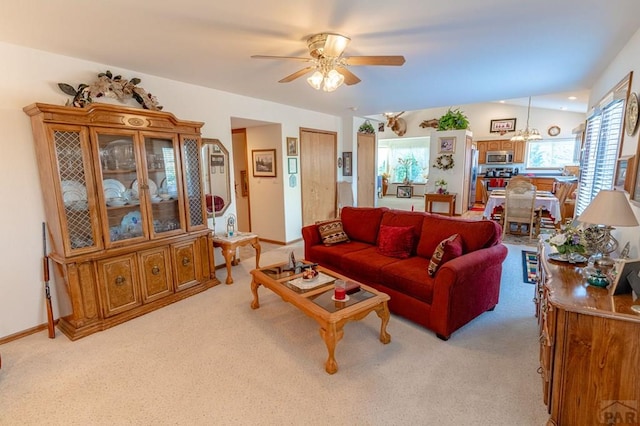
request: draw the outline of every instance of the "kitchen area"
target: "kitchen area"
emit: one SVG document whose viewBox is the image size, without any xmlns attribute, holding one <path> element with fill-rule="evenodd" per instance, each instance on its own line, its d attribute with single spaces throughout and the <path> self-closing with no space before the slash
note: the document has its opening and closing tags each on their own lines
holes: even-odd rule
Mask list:
<svg viewBox="0 0 640 426">
<path fill-rule="evenodd" d="M 525 169 L 525 142 L 505 140 L 477 141 L 479 157 L 478 162 L 479 168 L 476 183 L 476 203 L 482 204 L 486 201 L 485 197 L 492 191 L 498 189 L 503 189 L 514 176 L 524 175 L 536 186 L 538 191 L 547 191 L 555 193 L 562 186 L 569 185 L 572 189 L 566 200 L 562 200 L 563 218 L 572 217 L 575 198 L 574 189 L 577 185 L 577 178 L 580 166 L 574 165 L 567 165 L 561 169 L 529 170 Z"/>
</svg>

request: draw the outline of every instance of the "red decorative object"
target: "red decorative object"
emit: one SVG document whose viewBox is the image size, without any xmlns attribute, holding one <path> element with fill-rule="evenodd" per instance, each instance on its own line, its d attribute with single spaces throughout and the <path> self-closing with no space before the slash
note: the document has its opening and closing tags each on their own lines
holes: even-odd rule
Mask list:
<svg viewBox="0 0 640 426">
<path fill-rule="evenodd" d="M 403 259 L 408 258 L 411 254 L 414 240 L 413 227 L 399 227 L 383 225 L 380 227 L 377 252 L 386 256 Z"/>
</svg>

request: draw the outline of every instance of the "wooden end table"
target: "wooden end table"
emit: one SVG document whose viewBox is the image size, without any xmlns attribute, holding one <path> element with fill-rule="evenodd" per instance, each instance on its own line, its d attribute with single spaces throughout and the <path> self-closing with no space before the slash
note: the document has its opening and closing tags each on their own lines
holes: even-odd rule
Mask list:
<svg viewBox="0 0 640 426">
<path fill-rule="evenodd" d="M 227 273 L 226 284 L 232 284 L 233 282 L 231 271 L 231 266 L 237 264 L 236 257 L 236 248 L 243 246 L 250 245 L 256 250 L 256 268 L 259 268 L 259 264 L 261 248 L 258 235 L 251 233 L 237 233 L 230 237 L 225 236 L 227 235 L 215 234 L 212 237 L 212 243 L 214 248 L 219 247 L 221 248 L 223 257 L 225 258 Z"/>
<path fill-rule="evenodd" d="M 343 328 L 347 322 L 360 320 L 374 311 L 381 320 L 379 339 L 383 344 L 389 344 L 391 337 L 386 330 L 390 315 L 387 303 L 391 296 L 360 283 L 361 290 L 350 295 L 348 300 L 341 302 L 332 300 L 335 279 L 342 279 L 346 281 L 354 281 L 326 268 L 318 267 L 321 281 L 319 286 L 311 289 L 300 289 L 290 282 L 301 278 L 301 274 L 296 274 L 282 269 L 288 264 L 282 263 L 260 269 L 256 269 L 251 272 L 253 277 L 251 287 L 253 298 L 251 309 L 258 309 L 260 305 L 258 295 L 258 287 L 264 286 L 315 320 L 320 326 L 320 334 L 328 350 L 328 357 L 325 363 L 325 371 L 330 374 L 337 373 L 338 365 L 335 358 L 335 349 L 338 341 L 342 339 L 344 333 Z"/>
<path fill-rule="evenodd" d="M 435 212 L 437 213 L 446 215 L 451 216 L 455 216 L 456 193 L 441 194 L 439 193 L 425 193 L 425 211 L 430 213 L 434 213 L 432 210 L 432 204 L 435 202 L 447 203 L 449 207 L 448 213 L 443 213 Z"/>
</svg>

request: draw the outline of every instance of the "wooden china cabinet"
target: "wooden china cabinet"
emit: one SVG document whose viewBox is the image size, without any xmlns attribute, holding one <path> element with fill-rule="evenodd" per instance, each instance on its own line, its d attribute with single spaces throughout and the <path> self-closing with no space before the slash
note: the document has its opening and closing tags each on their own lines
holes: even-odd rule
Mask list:
<svg viewBox="0 0 640 426">
<path fill-rule="evenodd" d="M 59 329 L 72 340 L 100 331 L 210 288 L 219 282 L 216 278 L 202 182 L 200 130 L 203 123 L 180 120 L 169 113 L 103 104 L 90 104 L 86 109 L 37 103 L 23 108 L 31 118 L 45 209 L 53 270 L 58 286 L 60 309 Z"/>
<path fill-rule="evenodd" d="M 587 283 L 582 265 L 575 265 L 548 259 L 549 247 L 541 243 L 538 252 L 540 263 L 536 295 L 536 311 L 540 327 L 540 373 L 542 377 L 543 399 L 550 415 L 547 425 L 571 425 L 640 424 L 640 316 L 630 309 L 634 302 L 631 294 L 611 296 L 607 289 L 591 286 Z"/>
</svg>

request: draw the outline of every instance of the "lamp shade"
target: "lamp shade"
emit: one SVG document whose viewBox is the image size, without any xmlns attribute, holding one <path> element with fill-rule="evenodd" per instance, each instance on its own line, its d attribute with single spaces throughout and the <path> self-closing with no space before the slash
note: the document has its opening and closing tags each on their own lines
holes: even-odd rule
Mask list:
<svg viewBox="0 0 640 426">
<path fill-rule="evenodd" d="M 578 218 L 578 220 L 585 223 L 609 226 L 638 226 L 639 224 L 632 210 L 626 197 L 622 191 L 608 190 L 601 190 Z"/>
</svg>

